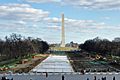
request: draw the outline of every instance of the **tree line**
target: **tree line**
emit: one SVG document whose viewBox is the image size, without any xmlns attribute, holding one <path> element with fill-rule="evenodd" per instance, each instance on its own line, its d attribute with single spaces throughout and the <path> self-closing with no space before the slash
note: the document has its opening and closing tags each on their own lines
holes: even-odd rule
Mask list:
<svg viewBox="0 0 120 80">
<path fill-rule="evenodd" d="M 79 48 L 80 48 L 89 52 L 94 52 L 98 53 L 102 55 L 109 55 L 120 56 L 120 38 L 116 38 L 112 41 L 110 41 L 106 39 L 99 39 L 99 37 L 96 37 L 96 38 L 89 40 L 85 41 L 84 43 L 79 46 Z"/>
<path fill-rule="evenodd" d="M 44 41 L 39 38 L 35 38 L 37 39 L 31 37 L 27 37 L 27 38 L 24 37 L 19 34 L 13 34 L 15 33 L 11 34 L 10 36 L 6 36 L 5 39 L 5 40 L 0 39 L 0 56 L 5 57 L 8 59 L 21 57 L 29 55 L 35 53 L 42 53 L 46 52 L 49 48 L 49 47 L 48 43 Z"/>
</svg>

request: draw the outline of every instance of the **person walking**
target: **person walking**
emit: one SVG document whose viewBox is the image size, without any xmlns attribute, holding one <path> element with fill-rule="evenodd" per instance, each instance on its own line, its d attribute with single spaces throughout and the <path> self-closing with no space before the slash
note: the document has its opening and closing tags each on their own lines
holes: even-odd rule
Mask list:
<svg viewBox="0 0 120 80">
<path fill-rule="evenodd" d="M 106 80 L 106 77 L 104 77 L 104 80 Z"/>
<path fill-rule="evenodd" d="M 46 79 L 48 77 L 48 73 L 46 71 Z"/>
<path fill-rule="evenodd" d="M 115 76 L 114 75 L 113 80 L 115 80 Z"/>
<path fill-rule="evenodd" d="M 94 76 L 94 80 L 96 80 L 96 76 Z"/>
<path fill-rule="evenodd" d="M 63 74 L 62 76 L 62 80 L 66 80 L 63 78 L 65 78 Z"/>
<path fill-rule="evenodd" d="M 32 80 L 32 78 L 29 79 Z"/>
<path fill-rule="evenodd" d="M 6 77 L 4 75 L 1 80 L 6 80 Z"/>
<path fill-rule="evenodd" d="M 103 76 L 101 79 L 104 80 Z"/>
</svg>

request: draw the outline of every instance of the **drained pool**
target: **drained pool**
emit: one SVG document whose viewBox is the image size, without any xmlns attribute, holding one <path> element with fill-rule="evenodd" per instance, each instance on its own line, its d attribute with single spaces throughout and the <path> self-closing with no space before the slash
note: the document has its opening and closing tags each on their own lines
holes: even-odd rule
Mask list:
<svg viewBox="0 0 120 80">
<path fill-rule="evenodd" d="M 68 60 L 66 55 L 62 56 L 64 55 L 51 55 L 41 63 L 35 67 L 32 71 L 33 72 L 74 72 L 74 70 L 73 70 L 71 65 L 69 61 L 70 60 Z"/>
</svg>

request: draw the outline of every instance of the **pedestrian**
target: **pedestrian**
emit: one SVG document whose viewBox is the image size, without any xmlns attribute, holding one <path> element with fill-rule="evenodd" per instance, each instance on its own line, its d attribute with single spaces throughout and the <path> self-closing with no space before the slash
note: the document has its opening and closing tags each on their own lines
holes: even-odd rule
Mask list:
<svg viewBox="0 0 120 80">
<path fill-rule="evenodd" d="M 106 77 L 102 77 L 102 80 L 106 80 Z"/>
<path fill-rule="evenodd" d="M 83 70 L 84 74 L 86 73 L 86 69 Z"/>
<path fill-rule="evenodd" d="M 96 80 L 96 76 L 94 76 L 94 80 Z"/>
<path fill-rule="evenodd" d="M 103 76 L 101 79 L 104 80 Z"/>
<path fill-rule="evenodd" d="M 115 76 L 114 75 L 113 80 L 115 80 Z"/>
<path fill-rule="evenodd" d="M 32 80 L 32 78 L 29 79 Z"/>
<path fill-rule="evenodd" d="M 85 74 L 83 69 L 82 68 L 81 73 L 84 75 Z"/>
<path fill-rule="evenodd" d="M 46 77 L 48 77 L 48 73 L 46 71 Z"/>
<path fill-rule="evenodd" d="M 6 77 L 4 75 L 1 80 L 6 80 Z"/>
<path fill-rule="evenodd" d="M 106 80 L 106 77 L 104 77 L 104 80 Z"/>
<path fill-rule="evenodd" d="M 86 79 L 89 80 L 89 78 Z"/>
<path fill-rule="evenodd" d="M 62 80 L 64 80 L 64 75 L 62 75 Z"/>
</svg>

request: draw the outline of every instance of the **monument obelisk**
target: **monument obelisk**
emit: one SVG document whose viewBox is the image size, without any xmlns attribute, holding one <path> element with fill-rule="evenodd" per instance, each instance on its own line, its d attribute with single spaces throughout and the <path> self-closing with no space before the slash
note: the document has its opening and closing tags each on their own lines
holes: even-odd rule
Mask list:
<svg viewBox="0 0 120 80">
<path fill-rule="evenodd" d="M 62 29 L 60 30 L 62 30 L 61 34 L 62 32 L 61 37 L 62 37 L 61 44 L 60 46 L 63 47 L 65 47 L 65 34 L 64 21 L 64 14 L 62 12 Z"/>
</svg>

